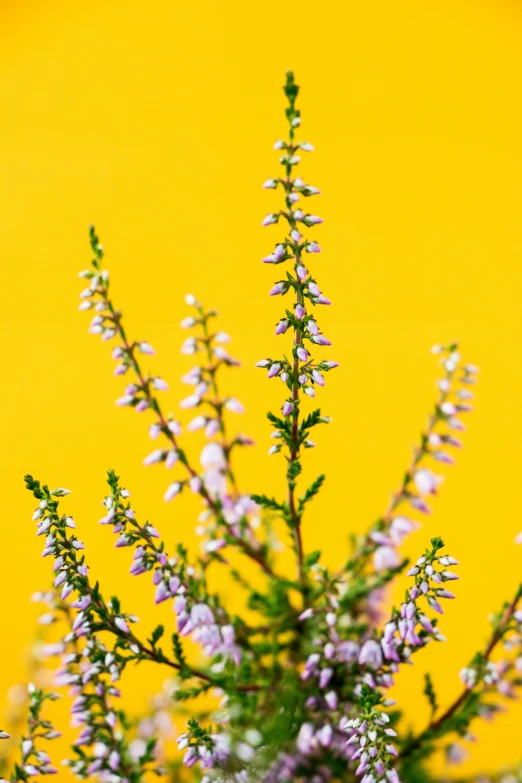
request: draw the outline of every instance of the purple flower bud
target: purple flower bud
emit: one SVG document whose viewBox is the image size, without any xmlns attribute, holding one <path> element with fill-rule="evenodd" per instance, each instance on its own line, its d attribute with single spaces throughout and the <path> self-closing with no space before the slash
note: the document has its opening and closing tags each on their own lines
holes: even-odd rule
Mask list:
<svg viewBox="0 0 522 783">
<path fill-rule="evenodd" d="M 292 412 L 294 407 L 293 402 L 286 401 L 283 405 L 282 411 L 284 416 L 290 416 Z"/>
<path fill-rule="evenodd" d="M 298 303 L 295 307 L 295 313 L 296 317 L 298 320 L 302 320 L 306 314 L 306 310 L 304 306 L 302 304 Z"/>
<path fill-rule="evenodd" d="M 264 219 L 261 224 L 263 227 L 277 223 L 280 216 L 272 213 L 269 213 Z"/>
<path fill-rule="evenodd" d="M 66 583 L 63 588 L 61 594 L 61 598 L 63 602 L 73 591 L 75 587 L 71 584 Z"/>
<path fill-rule="evenodd" d="M 232 412 L 237 413 L 244 413 L 245 409 L 243 405 L 240 401 L 235 398 L 230 397 L 225 401 L 225 405 L 226 409 Z"/>
<path fill-rule="evenodd" d="M 375 669 L 379 668 L 382 664 L 382 654 L 380 645 L 376 640 L 370 639 L 363 644 L 358 657 L 359 664 L 368 666 Z"/>
<path fill-rule="evenodd" d="M 313 369 L 312 372 L 312 377 L 317 384 L 321 386 L 325 386 L 325 381 L 323 376 L 322 375 L 317 369 Z"/>
<path fill-rule="evenodd" d="M 165 452 L 161 449 L 157 449 L 149 454 L 143 461 L 144 466 L 148 466 L 159 462 L 164 459 Z"/>
<path fill-rule="evenodd" d="M 439 563 L 444 566 L 457 565 L 459 564 L 459 561 L 452 557 L 448 556 L 444 556 L 439 558 Z"/>
<path fill-rule="evenodd" d="M 312 335 L 312 341 L 316 344 L 320 345 L 321 346 L 329 346 L 332 344 L 330 340 L 327 339 L 324 335 L 320 334 L 318 335 Z"/>
<path fill-rule="evenodd" d="M 295 243 L 299 243 L 302 238 L 302 235 L 298 230 L 294 229 L 290 232 L 290 235 L 292 239 Z"/>
<path fill-rule="evenodd" d="M 301 361 L 305 362 L 308 360 L 309 356 L 308 351 L 301 345 L 299 345 L 296 350 L 296 353 L 298 357 Z"/>
<path fill-rule="evenodd" d="M 174 576 L 169 579 L 169 587 L 171 594 L 175 594 L 180 586 L 180 579 L 176 576 Z"/>
<path fill-rule="evenodd" d="M 333 668 L 327 667 L 320 671 L 319 678 L 319 686 L 321 689 L 326 687 L 330 681 L 333 675 Z"/>
<path fill-rule="evenodd" d="M 267 377 L 270 378 L 274 377 L 278 375 L 281 369 L 281 364 L 277 362 L 276 362 L 271 365 L 271 366 L 268 372 Z"/>
<path fill-rule="evenodd" d="M 169 591 L 164 581 L 161 581 L 158 585 L 155 592 L 155 604 L 158 604 L 166 600 L 169 596 Z"/>
<path fill-rule="evenodd" d="M 436 599 L 431 596 L 428 597 L 428 602 L 431 607 L 439 614 L 443 614 L 443 610 L 441 605 L 440 604 Z"/>
<path fill-rule="evenodd" d="M 301 264 L 296 267 L 296 271 L 297 275 L 300 280 L 305 280 L 308 274 L 308 273 L 307 269 Z"/>
<path fill-rule="evenodd" d="M 276 335 L 284 334 L 288 329 L 290 325 L 289 321 L 285 319 L 283 319 L 277 324 L 275 332 Z"/>
<path fill-rule="evenodd" d="M 180 482 L 173 482 L 168 488 L 165 494 L 164 498 L 167 503 L 174 498 L 181 490 L 181 486 L 182 486 Z"/>
<path fill-rule="evenodd" d="M 59 587 L 61 585 L 66 581 L 67 577 L 67 572 L 65 571 L 61 571 L 58 576 L 54 581 L 54 585 L 55 587 Z"/>
<path fill-rule="evenodd" d="M 436 589 L 436 594 L 440 597 L 448 599 L 453 599 L 456 597 L 453 593 L 446 589 Z"/>
<path fill-rule="evenodd" d="M 127 634 L 130 633 L 128 625 L 124 618 L 120 617 L 116 617 L 114 621 L 115 624 L 118 629 Z"/>
<path fill-rule="evenodd" d="M 318 741 L 321 746 L 326 748 L 330 746 L 332 740 L 333 734 L 332 728 L 329 724 L 325 724 L 315 735 Z M 337 702 L 337 698 L 335 693 L 331 692 L 325 697 L 328 703 L 328 697 L 332 695 Z M 337 707 L 330 707 L 330 709 L 334 709 Z"/>
<path fill-rule="evenodd" d="M 117 720 L 116 717 L 115 713 L 111 712 L 108 712 L 105 717 L 106 723 L 113 729 L 116 725 Z"/>
<path fill-rule="evenodd" d="M 288 283 L 283 281 L 276 283 L 270 291 L 270 296 L 273 296 L 283 294 L 288 290 Z"/>
</svg>

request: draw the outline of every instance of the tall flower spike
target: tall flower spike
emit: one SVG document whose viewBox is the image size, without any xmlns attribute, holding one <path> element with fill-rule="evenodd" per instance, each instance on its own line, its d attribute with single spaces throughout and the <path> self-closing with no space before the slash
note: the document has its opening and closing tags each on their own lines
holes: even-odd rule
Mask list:
<svg viewBox="0 0 522 783">
<path fill-rule="evenodd" d="M 315 444 L 307 437 L 309 428 L 321 420 L 317 414 L 314 420 L 300 421 L 300 408 L 302 394 L 314 398 L 316 386 L 324 386 L 324 374 L 337 366 L 337 362 L 313 359 L 312 352 L 315 346 L 330 346 L 330 341 L 320 330 L 314 312 L 316 305 L 330 304 L 305 264 L 304 255 L 320 252 L 320 246 L 302 234 L 303 230 L 323 222 L 321 218 L 307 212 L 297 205 L 301 197 L 307 198 L 319 192 L 315 187 L 306 184 L 294 171 L 300 160 L 299 152 L 313 150 L 311 143 L 295 141 L 295 132 L 300 123 L 300 113 L 294 105 L 299 91 L 292 72 L 288 72 L 284 91 L 289 104 L 285 112 L 289 124 L 288 141 L 277 141 L 274 148 L 282 151 L 280 162 L 284 170 L 283 176 L 265 181 L 265 187 L 275 189 L 281 186 L 284 193 L 284 208 L 268 215 L 263 221 L 263 225 L 276 224 L 281 219 L 287 223 L 287 236 L 276 244 L 274 251 L 264 258 L 262 262 L 276 265 L 289 262 L 292 270 L 286 272 L 286 278 L 276 283 L 270 291 L 270 296 L 293 294 L 293 303 L 276 326 L 276 334 L 282 334 L 291 329 L 293 334 L 292 359 L 282 358 L 260 360 L 257 365 L 268 370 L 268 378 L 279 377 L 290 393 L 282 406 L 283 419 L 271 418 L 277 429 L 273 436 L 280 440 L 269 450 L 271 454 L 279 452 L 286 445 L 288 453 L 288 515 L 293 534 L 301 581 L 303 582 L 303 552 L 300 528 L 300 513 L 294 497 L 295 480 L 299 470 L 299 458 L 302 447 L 311 447 Z"/>
<path fill-rule="evenodd" d="M 400 545 L 409 534 L 421 526 L 414 516 L 429 513 L 430 509 L 428 503 L 431 497 L 436 495 L 443 478 L 437 471 L 441 465 L 451 465 L 455 460 L 450 450 L 461 447 L 461 443 L 452 432 L 466 429 L 459 418 L 472 409 L 469 402 L 474 396 L 468 387 L 476 382 L 477 367 L 462 363 L 457 344 L 453 343 L 445 346 L 435 345 L 431 352 L 439 356 L 443 375 L 437 382 L 438 397 L 421 437 L 420 444 L 415 448 L 411 462 L 405 474 L 400 488 L 394 493 L 384 514 L 361 541 L 348 566 L 348 571 L 352 565 L 359 569 L 372 556 L 374 571 L 379 572 L 397 568 L 404 562 L 398 550 Z"/>
</svg>

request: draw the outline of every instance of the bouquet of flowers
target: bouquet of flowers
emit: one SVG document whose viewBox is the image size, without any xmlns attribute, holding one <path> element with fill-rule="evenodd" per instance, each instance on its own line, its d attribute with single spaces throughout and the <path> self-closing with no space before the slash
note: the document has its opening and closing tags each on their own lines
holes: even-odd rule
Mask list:
<svg viewBox="0 0 522 783">
<path fill-rule="evenodd" d="M 428 780 L 425 762 L 441 745 L 454 760 L 462 753 L 455 738 L 470 739 L 471 723 L 500 709 L 501 696 L 513 696 L 522 679 L 522 587 L 493 619 L 490 639 L 461 672 L 462 692 L 445 710 L 439 709 L 432 679 L 426 674 L 425 693 L 432 717 L 420 734 L 406 733 L 389 690 L 404 664 L 411 664 L 425 645 L 444 642 L 441 619 L 446 605 L 455 597 L 449 588 L 458 565 L 439 537 L 431 539 L 410 564 L 401 553 L 401 542 L 418 527 L 442 479 L 437 467 L 453 463 L 452 450 L 460 447 L 461 418 L 469 409 L 478 368 L 462 362 L 456 343 L 432 348 L 441 366 L 436 402 L 403 479 L 382 516 L 353 542 L 353 551 L 334 571 L 325 565 L 320 552 L 306 547 L 306 513 L 324 483 L 322 474 L 307 487 L 300 476 L 307 450 L 314 447 L 313 430 L 331 422 L 313 402 L 338 364 L 330 358 L 330 341 L 321 328 L 320 308 L 330 305 L 311 266 L 321 249 L 313 233 L 322 220 L 305 206 L 320 192 L 296 173 L 301 155 L 314 149 L 299 138 L 301 118 L 297 105 L 298 88 L 290 71 L 285 84 L 287 137 L 275 143 L 283 169 L 263 187 L 281 193 L 280 204 L 262 220 L 264 226 L 283 224 L 285 231 L 262 262 L 279 270 L 269 295 L 286 298 L 275 331 L 285 346 L 277 356 L 260 358 L 256 366 L 281 388 L 281 408 L 268 414 L 273 440 L 273 471 L 283 470 L 286 478 L 285 496 L 272 498 L 255 485 L 248 493 L 238 486 L 233 462 L 251 441 L 245 434 L 231 434 L 229 415 L 243 412 L 242 402 L 221 392 L 221 373 L 239 364 L 227 351 L 230 336 L 215 326 L 216 311 L 206 309 L 192 294 L 185 297 L 190 313 L 181 323 L 189 332 L 181 353 L 194 356 L 195 366 L 181 379 L 193 389 L 179 406 L 193 417 L 184 425 L 165 410 L 161 397 L 168 387 L 163 378 L 145 369 L 155 351 L 147 341 L 128 337 L 122 314 L 112 298 L 104 250 L 93 227 L 90 231 L 91 267 L 79 275 L 86 281 L 79 308 L 93 314 L 89 331 L 114 344 L 115 376 L 126 376 L 126 386 L 116 405 L 148 415 L 150 436 L 158 445 L 144 458 L 144 465 L 162 464 L 175 475 L 164 489 L 167 503 L 183 492 L 195 493 L 202 503 L 197 529 L 203 540 L 199 553 L 190 552 L 180 540 L 170 552 L 157 526 L 135 514 L 130 492 L 110 469 L 100 522 L 116 535 L 115 545 L 128 560 L 131 574 L 144 580 L 153 604 L 169 602 L 173 610 L 172 627 L 158 625 L 147 640 L 140 635 L 137 616 L 116 597 L 107 598 L 88 566 L 88 554 L 78 534 L 66 488 L 52 488 L 29 475 L 24 480 L 37 503 L 33 518 L 52 572 L 52 586 L 34 597 L 47 605 L 43 621 L 54 634 L 41 649 L 42 657 L 60 659 L 53 682 L 71 698 L 72 726 L 78 729 L 67 765 L 78 778 L 110 783 L 138 783 L 155 775 L 180 780 L 282 783 L 360 780 L 369 783 Z M 23 781 L 58 772 L 47 751 L 47 741 L 58 736 L 48 706 L 59 694 L 29 685 L 27 727 L 23 730 L 10 781 Z M 154 695 L 150 714 L 137 723 L 118 706 L 127 668 L 146 661 L 163 668 L 168 677 L 163 693 Z M 245 601 L 243 615 L 230 611 L 208 582 L 209 569 L 225 569 Z M 386 587 L 406 570 L 409 583 L 401 604 L 386 611 Z M 183 443 L 196 430 L 204 431 L 206 441 L 198 462 L 191 461 Z M 184 726 L 177 739 L 178 751 L 169 749 L 162 728 L 171 715 Z M 295 571 L 285 574 L 278 555 L 283 545 L 295 554 Z M 244 567 L 231 566 L 229 554 L 234 549 Z"/>
</svg>

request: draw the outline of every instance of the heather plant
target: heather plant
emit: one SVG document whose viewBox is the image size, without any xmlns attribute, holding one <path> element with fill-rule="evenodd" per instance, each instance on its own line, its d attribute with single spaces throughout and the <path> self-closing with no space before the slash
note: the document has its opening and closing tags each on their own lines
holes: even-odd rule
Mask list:
<svg viewBox="0 0 522 783">
<path fill-rule="evenodd" d="M 62 762 L 79 778 L 111 783 L 137 783 L 157 776 L 175 780 L 287 783 L 294 781 L 360 780 L 364 783 L 428 780 L 427 761 L 436 750 L 444 748 L 450 761 L 459 761 L 476 719 L 491 717 L 522 683 L 522 633 L 521 586 L 492 620 L 491 638 L 460 673 L 463 691 L 447 709 L 440 709 L 432 678 L 427 674 L 424 694 L 431 708 L 430 722 L 418 734 L 407 730 L 389 690 L 403 666 L 412 663 L 426 645 L 445 642 L 439 620 L 454 595 L 448 584 L 458 579 L 456 562 L 439 537 L 429 540 L 412 564 L 401 553 L 401 542 L 419 526 L 442 480 L 437 467 L 451 465 L 477 373 L 475 366 L 463 363 L 456 343 L 432 348 L 441 368 L 434 407 L 402 480 L 381 517 L 353 541 L 353 552 L 333 571 L 306 543 L 306 515 L 325 478 L 321 475 L 307 487 L 300 474 L 317 429 L 331 421 L 312 402 L 338 364 L 330 358 L 330 341 L 321 328 L 320 308 L 330 305 L 310 265 L 321 249 L 312 232 L 323 220 L 304 206 L 320 192 L 295 173 L 302 154 L 312 151 L 312 144 L 297 140 L 301 122 L 294 76 L 288 72 L 285 88 L 288 135 L 274 145 L 280 153 L 281 174 L 264 182 L 264 188 L 281 193 L 280 201 L 262 223 L 286 228 L 262 262 L 282 269 L 269 294 L 286 298 L 275 331 L 285 343 L 278 355 L 261 358 L 257 365 L 281 390 L 281 408 L 267 415 L 273 430 L 272 471 L 285 471 L 285 496 L 271 497 L 256 483 L 246 491 L 239 488 L 233 465 L 251 438 L 232 432 L 230 417 L 243 411 L 241 401 L 222 392 L 222 373 L 240 363 L 228 353 L 229 336 L 215 325 L 216 311 L 206 309 L 192 294 L 185 297 L 191 312 L 181 323 L 190 332 L 181 349 L 197 363 L 182 379 L 192 389 L 179 406 L 195 415 L 184 425 L 166 410 L 161 399 L 168 383 L 144 367 L 155 353 L 149 342 L 128 337 L 121 312 L 113 301 L 104 250 L 93 227 L 90 231 L 92 265 L 80 275 L 86 282 L 79 309 L 93 313 L 89 331 L 114 344 L 115 376 L 126 376 L 126 386 L 116 405 L 149 415 L 149 434 L 158 445 L 144 459 L 144 465 L 162 465 L 174 474 L 164 487 L 167 503 L 183 492 L 193 492 L 202 502 L 197 528 L 202 540 L 200 552 L 189 551 L 180 540 L 170 549 L 156 524 L 137 516 L 129 492 L 113 469 L 108 471 L 101 523 L 116 536 L 115 546 L 127 556 L 131 574 L 151 584 L 151 604 L 171 603 L 173 623 L 158 625 L 147 639 L 140 633 L 138 619 L 118 597 L 105 597 L 102 585 L 90 575 L 87 552 L 77 533 L 67 488 L 52 488 L 29 475 L 24 480 L 38 504 L 32 517 L 53 573 L 52 587 L 34 597 L 47 605 L 41 620 L 50 635 L 40 654 L 45 659 L 59 658 L 53 684 L 71 699 L 71 724 L 77 731 L 69 757 Z M 27 728 L 23 732 L 11 782 L 56 772 L 45 742 L 59 735 L 49 718 L 55 694 L 30 685 Z M 161 694 L 151 694 L 151 712 L 136 718 L 119 706 L 127 669 L 143 662 L 161 666 L 168 678 Z M 244 613 L 231 611 L 209 584 L 209 570 L 223 569 L 244 597 Z M 402 573 L 409 581 L 401 604 L 386 610 L 386 588 Z M 186 444 L 193 431 L 203 430 L 206 438 L 198 463 L 190 459 Z M 296 571 L 284 573 L 279 553 L 282 544 L 293 548 Z M 177 750 L 168 746 L 173 724 L 177 727 Z M 231 565 L 229 553 L 235 550 L 244 567 Z"/>
</svg>

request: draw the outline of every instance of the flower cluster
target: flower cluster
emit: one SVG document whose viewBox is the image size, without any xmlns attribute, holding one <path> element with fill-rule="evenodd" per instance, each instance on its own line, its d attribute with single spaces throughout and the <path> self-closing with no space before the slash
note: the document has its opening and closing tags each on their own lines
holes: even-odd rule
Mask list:
<svg viewBox="0 0 522 783">
<path fill-rule="evenodd" d="M 46 692 L 30 683 L 28 687 L 28 732 L 22 736 L 20 743 L 20 751 L 21 759 L 19 763 L 15 764 L 13 781 L 30 781 L 36 776 L 43 775 L 56 774 L 58 770 L 54 767 L 48 753 L 39 747 L 39 739 L 53 740 L 61 736 L 59 732 L 55 730 L 51 722 L 42 717 L 43 704 L 48 700 L 55 701 L 60 695 L 52 691 Z M 6 732 L 2 732 L 2 739 L 7 738 Z M 7 783 L 7 781 L 1 781 L 1 783 Z"/>
<path fill-rule="evenodd" d="M 118 478 L 113 471 L 109 471 L 108 482 L 112 492 L 102 501 L 108 512 L 99 522 L 110 525 L 118 536 L 115 547 L 135 547 L 130 573 L 135 576 L 152 571 L 155 588 L 155 603 L 158 604 L 173 598 L 173 608 L 176 614 L 178 632 L 182 636 L 192 635 L 193 640 L 202 645 L 207 658 L 218 654 L 239 664 L 240 650 L 236 644 L 234 628 L 222 607 L 208 595 L 203 573 L 198 577 L 196 569 L 187 562 L 185 551 L 181 548 L 177 557 L 169 557 L 165 551 L 163 542 L 158 542 L 161 534 L 150 524 L 140 525 L 129 501 L 130 491 L 120 488 Z M 215 622 L 218 615 L 220 623 Z"/>
<path fill-rule="evenodd" d="M 398 755 L 397 749 L 391 740 L 397 736 L 397 732 L 389 726 L 390 720 L 388 713 L 382 710 L 382 700 L 379 694 L 364 685 L 362 690 L 361 701 L 361 711 L 357 718 L 343 721 L 341 726 L 351 735 L 346 744 L 355 748 L 352 758 L 357 764 L 355 771 L 355 776 L 361 776 L 362 783 L 375 783 L 379 780 L 386 779 L 391 783 L 398 783 L 399 779 L 397 772 L 391 765 L 392 759 Z"/>
<path fill-rule="evenodd" d="M 283 222 L 288 230 L 262 262 L 288 266 L 269 294 L 293 298 L 276 323 L 276 335 L 292 334 L 291 349 L 258 362 L 270 378 L 279 377 L 286 388 L 279 411 L 268 413 L 274 443 L 269 452 L 285 456 L 284 491 L 274 496 L 261 487 L 262 476 L 255 476 L 253 491 L 240 491 L 232 464 L 239 447 L 252 444 L 245 434 L 230 435 L 228 417 L 244 411 L 238 397 L 221 389 L 222 370 L 240 363 L 226 351 L 229 335 L 213 327 L 215 315 L 190 294 L 185 299 L 192 312 L 180 324 L 190 331 L 181 352 L 198 362 L 181 376 L 192 392 L 181 401 L 179 418 L 165 412 L 160 396 L 168 396 L 168 382 L 143 370 L 142 361 L 155 353 L 148 341 L 128 339 L 121 312 L 112 302 L 104 251 L 93 228 L 90 232 L 92 266 L 80 275 L 88 282 L 79 309 L 92 311 L 91 332 L 114 342 L 115 375 L 131 376 L 118 405 L 153 415 L 148 434 L 158 445 L 144 460 L 145 465 L 162 464 L 174 474 L 164 493 L 167 502 L 188 488 L 200 499 L 196 529 L 204 542 L 195 554 L 180 541 L 166 545 L 158 526 L 138 519 L 129 492 L 110 469 L 101 523 L 114 531 L 116 549 L 128 551 L 131 576 L 151 575 L 150 611 L 168 602 L 174 612 L 145 639 L 140 637 L 137 617 L 124 609 L 117 595 L 105 600 L 100 584 L 90 576 L 84 545 L 76 534 L 76 520 L 59 506 L 69 492 L 63 486 L 52 489 L 27 475 L 26 485 L 38 502 L 33 517 L 46 561 L 52 563 L 52 587 L 34 596 L 47 606 L 39 621 L 48 636 L 40 651 L 44 659 L 60 658 L 53 682 L 70 697 L 72 727 L 79 730 L 65 764 L 78 778 L 110 783 L 141 783 L 152 775 L 203 783 L 316 783 L 361 779 L 363 783 L 411 783 L 432 778 L 423 762 L 440 748 L 454 764 L 464 755 L 454 738 L 471 739 L 471 722 L 480 717 L 488 718 L 501 708 L 501 697 L 514 697 L 522 682 L 522 587 L 495 617 L 488 643 L 461 672 L 464 687 L 454 702 L 441 711 L 431 675 L 426 675 L 425 691 L 431 718 L 422 731 L 405 733 L 388 692 L 401 668 L 430 642 L 444 640 L 437 622 L 445 601 L 454 597 L 447 584 L 457 579 L 457 560 L 442 551 L 443 541 L 435 537 L 413 565 L 400 555 L 400 545 L 420 524 L 460 443 L 461 416 L 468 411 L 478 368 L 462 362 L 456 342 L 432 349 L 442 366 L 435 405 L 402 481 L 381 518 L 353 541 L 353 551 L 343 564 L 331 570 L 320 551 L 308 551 L 305 540 L 308 508 L 323 486 L 324 474 L 303 486 L 303 457 L 314 444 L 312 429 L 331 420 L 309 404 L 335 362 L 315 355 L 316 347 L 329 347 L 315 308 L 331 304 L 309 267 L 309 260 L 322 249 L 306 232 L 323 221 L 301 205 L 320 191 L 296 174 L 301 154 L 312 150 L 311 143 L 295 140 L 301 120 L 296 104 L 298 88 L 290 72 L 286 82 L 288 137 L 274 146 L 280 151 L 281 175 L 265 182 L 265 188 L 283 191 L 284 205 L 264 219 L 263 226 Z M 13 782 L 56 771 L 38 741 L 58 734 L 40 715 L 41 704 L 54 695 L 35 687 L 30 694 L 29 734 L 21 739 L 22 761 L 14 767 Z M 151 709 L 140 718 L 129 718 L 120 706 L 127 670 L 144 662 L 167 669 L 170 676 L 160 694 L 150 694 Z M 386 585 L 403 576 L 410 580 L 402 603 L 389 611 L 383 605 Z M 280 551 L 285 544 L 294 550 L 296 570 L 286 574 Z M 189 434 L 198 431 L 205 436 L 202 452 L 193 458 Z M 225 573 L 226 599 L 213 586 L 217 569 Z M 247 612 L 231 611 L 243 598 Z M 178 752 L 168 743 L 176 730 Z M 233 583 L 235 604 L 227 601 Z"/>
<path fill-rule="evenodd" d="M 444 545 L 441 539 L 434 538 L 431 542 L 431 547 L 418 559 L 416 564 L 406 574 L 415 578 L 415 583 L 408 591 L 405 599 L 398 610 L 394 610 L 379 639 L 369 639 L 363 644 L 358 659 L 359 663 L 369 669 L 364 678 L 365 682 L 374 688 L 378 686 L 387 688 L 394 684 L 393 673 L 397 672 L 401 663 L 408 662 L 413 651 L 426 645 L 430 639 L 446 641 L 436 626 L 436 620 L 428 618 L 419 605 L 420 599 L 425 599 L 429 608 L 442 615 L 443 611 L 440 601 L 444 599 L 452 599 L 456 596 L 443 586 L 446 582 L 455 580 L 459 577 L 446 567 L 459 564 L 456 559 L 448 555 L 438 555 L 439 551 Z"/>
<path fill-rule="evenodd" d="M 92 226 L 90 240 L 93 257 L 90 268 L 79 274 L 89 281 L 89 286 L 81 294 L 80 310 L 94 309 L 96 313 L 89 329 L 91 333 L 100 334 L 103 341 L 115 339 L 119 343 L 113 350 L 113 357 L 117 362 L 115 375 L 123 375 L 131 371 L 135 378 L 125 389 L 125 394 L 115 402 L 120 406 L 130 406 L 138 412 L 151 411 L 156 419 L 149 427 L 150 438 L 156 440 L 161 434 L 167 443 L 166 448 L 156 448 L 144 458 L 144 465 L 164 463 L 167 469 L 180 465 L 185 474 L 168 484 L 164 499 L 169 502 L 187 487 L 194 493 L 200 495 L 206 508 L 200 518 L 212 540 L 206 544 L 212 551 L 228 544 L 234 544 L 255 561 L 269 574 L 271 569 L 262 546 L 257 540 L 251 529 L 259 523 L 258 508 L 249 495 L 240 494 L 231 467 L 231 452 L 237 446 L 251 445 L 251 438 L 240 434 L 229 440 L 226 435 L 224 411 L 243 412 L 243 405 L 234 397 L 220 395 L 217 382 L 218 371 L 224 366 L 235 366 L 239 363 L 227 353 L 222 344 L 229 339 L 225 331 L 211 332 L 209 322 L 217 313 L 206 310 L 191 294 L 186 297 L 187 304 L 196 308 L 196 314 L 181 321 L 184 328 L 200 328 L 201 334 L 190 337 L 183 344 L 182 353 L 190 355 L 203 352 L 207 360 L 181 377 L 183 381 L 195 386 L 194 392 L 179 403 L 183 410 L 203 406 L 212 412 L 198 415 L 187 424 L 187 431 L 204 428 L 208 438 L 220 437 L 218 441 L 212 440 L 203 448 L 200 459 L 202 471 L 192 462 L 180 444 L 182 425 L 172 414 L 164 414 L 157 392 L 168 391 L 168 384 L 160 377 L 145 373 L 140 363 L 140 355 L 154 355 L 155 351 L 148 341 L 129 341 L 123 325 L 122 314 L 115 306 L 110 296 L 108 271 L 103 268 L 104 250 Z"/>
<path fill-rule="evenodd" d="M 398 567 L 402 560 L 398 548 L 408 535 L 421 526 L 412 515 L 430 513 L 429 499 L 435 495 L 444 477 L 433 470 L 437 464 L 450 465 L 455 462 L 450 450 L 461 447 L 462 443 L 454 434 L 465 429 L 460 417 L 471 410 L 469 401 L 474 395 L 468 387 L 476 382 L 477 367 L 462 363 L 457 343 L 444 346 L 435 345 L 431 352 L 439 356 L 443 375 L 437 382 L 438 398 L 402 482 L 401 486 L 393 496 L 386 511 L 360 543 L 354 559 L 367 561 L 371 556 L 374 571 L 379 572 Z"/>
</svg>

